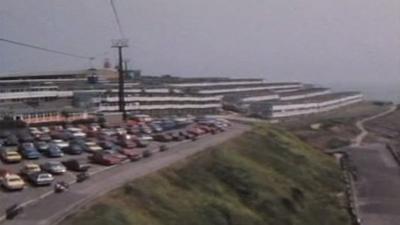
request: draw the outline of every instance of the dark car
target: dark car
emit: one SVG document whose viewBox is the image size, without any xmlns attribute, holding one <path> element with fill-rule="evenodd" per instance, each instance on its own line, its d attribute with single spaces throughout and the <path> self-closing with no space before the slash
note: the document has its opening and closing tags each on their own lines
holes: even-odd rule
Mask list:
<svg viewBox="0 0 400 225">
<path fill-rule="evenodd" d="M 35 141 L 35 146 L 39 152 L 44 152 L 48 151 L 49 147 L 49 144 L 47 142 L 43 141 L 37 141 L 36 143 Z"/>
<path fill-rule="evenodd" d="M 10 132 L 6 130 L 0 130 L 0 138 L 4 139 L 11 135 L 11 132 Z"/>
<path fill-rule="evenodd" d="M 77 159 L 73 159 L 69 160 L 62 162 L 65 167 L 69 170 L 77 172 L 87 172 L 90 167 L 90 165 L 82 161 L 76 160 Z"/>
<path fill-rule="evenodd" d="M 40 153 L 37 150 L 33 143 L 29 142 L 21 144 L 20 149 L 19 149 L 22 156 L 27 159 L 38 159 L 40 157 Z"/>
<path fill-rule="evenodd" d="M 30 142 L 34 141 L 34 137 L 28 133 L 26 132 L 22 132 L 18 134 L 18 138 L 20 142 Z"/>
<path fill-rule="evenodd" d="M 18 139 L 16 135 L 9 135 L 5 141 L 5 143 L 3 143 L 7 146 L 17 146 L 19 143 Z"/>
<path fill-rule="evenodd" d="M 179 134 L 181 136 L 185 139 L 189 139 L 193 138 L 194 135 L 189 133 L 185 131 L 180 131 Z"/>
<path fill-rule="evenodd" d="M 153 155 L 152 151 L 148 150 L 144 150 L 146 151 L 143 151 L 143 156 L 144 158 L 148 158 L 152 156 Z"/>
<path fill-rule="evenodd" d="M 169 135 L 171 136 L 173 141 L 183 141 L 185 138 L 177 133 L 170 133 Z"/>
<path fill-rule="evenodd" d="M 153 138 L 155 141 L 164 142 L 168 142 L 172 141 L 172 137 L 170 135 L 166 134 L 156 134 L 158 135 L 154 135 Z"/>
<path fill-rule="evenodd" d="M 118 149 L 118 145 L 117 147 L 113 142 L 109 141 L 102 141 L 98 143 L 100 147 L 101 147 L 105 150 L 116 150 Z"/>
<path fill-rule="evenodd" d="M 136 143 L 137 147 L 144 148 L 148 146 L 149 144 L 149 142 L 144 140 L 138 139 L 137 139 L 132 140 Z"/>
<path fill-rule="evenodd" d="M 28 181 L 32 183 L 33 185 L 38 186 L 46 186 L 51 185 L 54 180 L 54 177 L 50 174 L 46 172 L 35 172 L 27 175 L 27 177 Z"/>
<path fill-rule="evenodd" d="M 50 145 L 49 143 L 49 147 L 47 151 L 45 152 L 46 156 L 53 158 L 62 157 L 64 154 L 62 150 L 55 144 L 51 143 Z"/>
<path fill-rule="evenodd" d="M 79 155 L 83 153 L 84 152 L 84 148 L 79 143 L 71 142 L 69 146 L 70 147 L 65 148 L 64 151 L 65 153 L 73 155 Z"/>
<path fill-rule="evenodd" d="M 167 151 L 169 149 L 168 146 L 164 145 L 160 145 L 159 150 L 161 152 Z"/>
</svg>

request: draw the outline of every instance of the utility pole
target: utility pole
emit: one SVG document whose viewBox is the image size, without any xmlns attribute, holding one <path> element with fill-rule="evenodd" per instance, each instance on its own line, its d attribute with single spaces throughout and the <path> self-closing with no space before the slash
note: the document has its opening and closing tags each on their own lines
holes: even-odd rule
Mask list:
<svg viewBox="0 0 400 225">
<path fill-rule="evenodd" d="M 125 121 L 127 120 L 127 115 L 125 107 L 125 98 L 124 87 L 125 89 L 124 80 L 124 75 L 125 77 L 124 69 L 123 56 L 122 52 L 123 48 L 129 47 L 128 46 L 128 40 L 126 39 L 118 39 L 112 41 L 112 48 L 116 48 L 118 49 L 119 63 L 118 69 L 119 79 L 119 94 L 118 92 L 119 100 L 119 110 L 122 114 L 124 122 Z"/>
</svg>

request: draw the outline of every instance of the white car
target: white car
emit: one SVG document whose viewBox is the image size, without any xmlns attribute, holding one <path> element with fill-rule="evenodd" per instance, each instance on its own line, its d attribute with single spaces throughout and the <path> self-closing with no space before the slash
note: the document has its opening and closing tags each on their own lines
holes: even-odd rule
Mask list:
<svg viewBox="0 0 400 225">
<path fill-rule="evenodd" d="M 85 142 L 86 148 L 87 146 L 87 151 L 92 152 L 96 152 L 101 151 L 104 149 L 98 145 L 98 144 L 94 142 L 88 141 L 89 142 Z"/>
<path fill-rule="evenodd" d="M 53 140 L 53 143 L 58 146 L 58 147 L 62 149 L 67 148 L 69 147 L 69 143 L 60 139 L 57 139 Z"/>
<path fill-rule="evenodd" d="M 82 132 L 82 129 L 75 127 L 71 127 L 67 128 L 67 130 L 73 133 L 78 132 Z"/>
<path fill-rule="evenodd" d="M 49 133 L 50 131 L 51 130 L 47 127 L 41 127 L 40 130 L 44 133 Z"/>
<path fill-rule="evenodd" d="M 87 136 L 86 133 L 79 131 L 77 132 L 72 132 L 72 136 L 77 137 L 82 137 L 83 138 Z"/>
<path fill-rule="evenodd" d="M 138 138 L 139 140 L 148 141 L 153 141 L 153 137 L 149 135 L 143 134 L 144 135 L 139 135 Z"/>
</svg>

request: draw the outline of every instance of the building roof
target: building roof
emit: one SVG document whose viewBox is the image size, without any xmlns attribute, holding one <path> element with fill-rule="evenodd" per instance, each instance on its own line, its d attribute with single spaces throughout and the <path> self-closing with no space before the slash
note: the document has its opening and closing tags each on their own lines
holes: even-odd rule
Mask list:
<svg viewBox="0 0 400 225">
<path fill-rule="evenodd" d="M 309 88 L 307 89 L 302 89 L 294 91 L 288 92 L 279 93 L 280 96 L 285 97 L 290 96 L 303 95 L 315 93 L 331 90 L 327 88 Z"/>
<path fill-rule="evenodd" d="M 307 98 L 295 100 L 283 101 L 277 101 L 271 102 L 271 105 L 285 105 L 300 104 L 315 103 L 319 103 L 337 99 L 340 98 L 348 97 L 362 94 L 359 92 L 340 92 L 338 93 L 333 93 Z"/>
<path fill-rule="evenodd" d="M 61 100 L 51 101 L 45 102 L 41 102 L 37 105 L 20 102 L 16 103 L 1 104 L 0 107 L 0 114 L 24 114 L 46 112 L 59 112 L 63 111 L 74 112 L 79 112 L 84 111 L 78 108 L 74 108 L 72 105 L 72 100 L 63 99 Z"/>
</svg>

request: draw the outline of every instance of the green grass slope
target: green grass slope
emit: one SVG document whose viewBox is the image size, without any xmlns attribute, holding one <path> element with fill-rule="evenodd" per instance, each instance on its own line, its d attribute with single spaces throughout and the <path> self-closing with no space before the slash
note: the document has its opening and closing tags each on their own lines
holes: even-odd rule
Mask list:
<svg viewBox="0 0 400 225">
<path fill-rule="evenodd" d="M 64 222 L 64 224 L 83 225 L 231 225 L 343 225 L 350 224 L 346 211 L 341 207 L 337 196 L 342 190 L 343 185 L 340 172 L 332 159 L 314 150 L 293 136 L 279 129 L 260 126 L 246 133 L 240 137 L 208 150 L 178 164 L 154 174 L 132 182 L 100 199 L 92 206 Z"/>
</svg>

